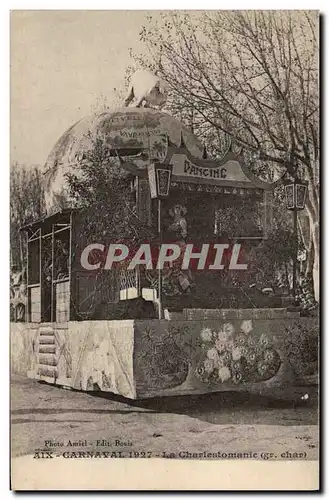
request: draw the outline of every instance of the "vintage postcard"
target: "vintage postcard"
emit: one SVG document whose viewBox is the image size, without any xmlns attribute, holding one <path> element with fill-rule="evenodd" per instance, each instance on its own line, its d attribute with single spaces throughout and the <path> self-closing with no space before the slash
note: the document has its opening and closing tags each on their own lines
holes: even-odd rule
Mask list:
<svg viewBox="0 0 329 500">
<path fill-rule="evenodd" d="M 112 11 L 11 11 L 10 321 L 11 327 L 11 489 L 16 490 L 319 490 L 319 241 L 320 181 L 319 154 L 319 13 L 315 11 Z"/>
</svg>

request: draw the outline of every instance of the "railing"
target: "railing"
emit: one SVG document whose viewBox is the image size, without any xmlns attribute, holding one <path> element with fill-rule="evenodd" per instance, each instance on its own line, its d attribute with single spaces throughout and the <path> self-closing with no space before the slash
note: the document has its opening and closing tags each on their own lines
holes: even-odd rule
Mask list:
<svg viewBox="0 0 329 500">
<path fill-rule="evenodd" d="M 136 298 L 140 295 L 140 285 L 139 272 L 137 268 L 133 270 L 121 269 L 119 273 L 119 280 L 120 300 L 125 300 L 129 299 Z"/>
<path fill-rule="evenodd" d="M 62 278 L 64 279 L 55 280 L 53 284 L 55 293 L 55 318 L 56 322 L 60 323 L 69 321 L 70 311 L 70 282 L 68 278 Z"/>
<path fill-rule="evenodd" d="M 37 284 L 33 285 L 29 285 L 28 288 L 28 301 L 29 305 L 28 312 L 28 321 L 38 323 L 42 322 L 41 321 L 41 289 L 40 284 Z"/>
</svg>

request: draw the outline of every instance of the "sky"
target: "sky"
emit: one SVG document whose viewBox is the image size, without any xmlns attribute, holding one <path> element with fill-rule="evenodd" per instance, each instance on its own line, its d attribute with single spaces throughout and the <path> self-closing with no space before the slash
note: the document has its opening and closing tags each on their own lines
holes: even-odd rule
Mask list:
<svg viewBox="0 0 329 500">
<path fill-rule="evenodd" d="M 149 12 L 143 11 L 14 11 L 11 15 L 11 161 L 27 164 L 44 164 L 54 144 L 64 131 L 84 116 L 91 113 L 101 95 L 110 99 L 113 95 L 112 88 L 124 88 L 124 76 L 126 67 L 131 63 L 129 47 L 140 53 L 144 50 L 139 40 L 139 32 Z"/>
</svg>

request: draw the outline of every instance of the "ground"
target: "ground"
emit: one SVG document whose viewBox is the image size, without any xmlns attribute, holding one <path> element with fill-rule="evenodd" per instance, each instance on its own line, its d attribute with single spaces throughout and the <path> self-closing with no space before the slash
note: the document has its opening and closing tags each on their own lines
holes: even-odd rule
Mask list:
<svg viewBox="0 0 329 500">
<path fill-rule="evenodd" d="M 279 397 L 254 395 L 245 393 L 221 393 L 193 396 L 162 398 L 139 401 L 132 401 L 106 393 L 86 393 L 69 390 L 37 382 L 18 376 L 13 376 L 11 380 L 11 426 L 12 458 L 24 455 L 34 455 L 37 449 L 45 449 L 45 441 L 51 441 L 47 448 L 60 453 L 67 451 L 78 452 L 92 451 L 120 452 L 125 456 L 143 456 L 144 451 L 149 456 L 171 458 L 197 458 L 192 453 L 256 453 L 263 458 L 281 459 L 288 458 L 305 458 L 314 461 L 318 456 L 318 434 L 317 387 L 309 387 L 283 393 Z M 102 439 L 108 443 L 99 444 Z M 206 458 L 218 458 L 214 455 Z"/>
</svg>

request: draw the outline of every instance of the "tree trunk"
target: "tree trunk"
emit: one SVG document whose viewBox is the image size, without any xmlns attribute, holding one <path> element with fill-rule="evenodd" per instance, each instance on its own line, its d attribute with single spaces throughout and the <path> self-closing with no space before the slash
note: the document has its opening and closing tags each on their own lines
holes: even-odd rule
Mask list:
<svg viewBox="0 0 329 500">
<path fill-rule="evenodd" d="M 305 271 L 305 275 L 312 275 L 314 263 L 314 248 L 313 239 L 311 239 L 307 249 L 307 257 Z"/>
<path fill-rule="evenodd" d="M 320 246 L 319 237 L 319 202 L 317 190 L 315 184 L 314 178 L 308 175 L 306 179 L 309 183 L 308 190 L 308 196 L 305 207 L 309 220 L 310 230 L 310 234 L 313 245 L 313 250 L 314 256 L 312 273 L 313 277 L 313 281 L 314 295 L 316 301 L 319 302 L 319 271 L 320 251 L 319 244 Z M 313 164 L 313 172 L 315 168 Z"/>
<path fill-rule="evenodd" d="M 318 211 L 311 206 L 307 202 L 306 207 L 308 213 L 310 226 L 310 232 L 312 240 L 313 245 L 313 256 L 314 254 L 313 267 L 312 271 L 313 277 L 314 295 L 316 301 L 319 301 L 319 269 L 320 253 L 319 230 L 319 222 Z"/>
<path fill-rule="evenodd" d="M 318 303 L 319 299 L 319 263 L 320 259 L 319 238 L 319 220 L 311 222 L 313 246 L 314 250 L 313 276 L 314 293 L 315 299 Z"/>
<path fill-rule="evenodd" d="M 285 284 L 288 291 L 290 289 L 289 276 L 287 262 L 284 263 L 285 271 Z"/>
<path fill-rule="evenodd" d="M 302 277 L 313 274 L 312 273 L 314 258 L 314 252 L 312 236 L 310 227 L 310 223 L 308 215 L 304 215 L 303 213 L 298 213 L 298 222 L 299 236 L 303 246 L 306 251 L 306 258 L 305 265 L 303 265 L 303 270 Z"/>
</svg>

